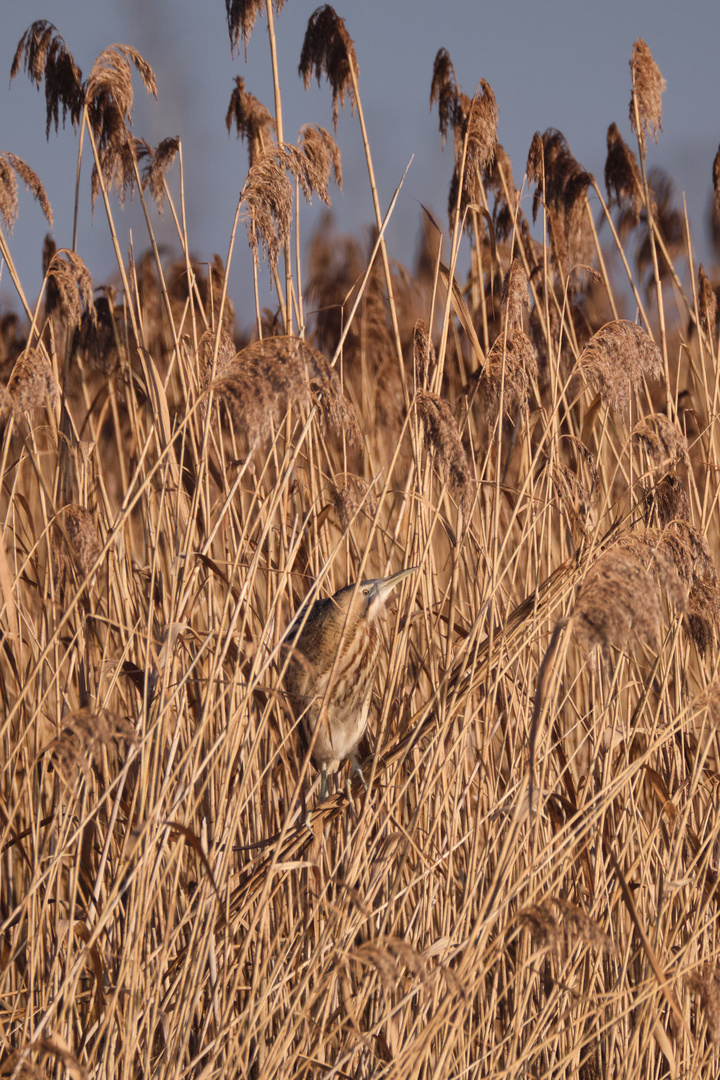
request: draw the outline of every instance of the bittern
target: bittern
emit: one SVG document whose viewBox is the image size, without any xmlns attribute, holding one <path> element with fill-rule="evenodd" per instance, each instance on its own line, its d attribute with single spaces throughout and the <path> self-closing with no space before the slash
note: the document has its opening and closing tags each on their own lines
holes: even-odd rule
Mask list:
<svg viewBox="0 0 720 1080">
<path fill-rule="evenodd" d="M 329 598 L 315 600 L 308 613 L 307 605 L 300 609 L 286 632 L 284 644 L 293 650 L 283 679 L 292 709 L 301 726 L 303 736 L 312 747 L 313 760 L 321 775 L 320 799 L 327 798 L 327 773 L 337 771 L 346 757 L 364 782 L 355 754 L 366 728 L 381 641 L 380 623 L 386 614 L 386 601 L 394 587 L 418 567 L 411 567 L 386 578 L 368 580 L 345 587 Z"/>
</svg>

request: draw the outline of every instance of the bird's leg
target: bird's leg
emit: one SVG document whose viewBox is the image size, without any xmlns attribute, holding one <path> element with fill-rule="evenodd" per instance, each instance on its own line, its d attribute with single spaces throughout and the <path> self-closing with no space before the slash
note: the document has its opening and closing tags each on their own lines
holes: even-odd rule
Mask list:
<svg viewBox="0 0 720 1080">
<path fill-rule="evenodd" d="M 368 786 L 365 780 L 364 775 L 354 752 L 349 755 L 351 767 L 351 776 L 353 771 L 358 775 L 366 792 L 368 791 Z"/>
<path fill-rule="evenodd" d="M 327 768 L 325 763 L 322 763 L 320 769 L 321 775 L 320 796 L 320 801 L 322 802 L 326 800 L 328 796 L 327 777 Z"/>
</svg>

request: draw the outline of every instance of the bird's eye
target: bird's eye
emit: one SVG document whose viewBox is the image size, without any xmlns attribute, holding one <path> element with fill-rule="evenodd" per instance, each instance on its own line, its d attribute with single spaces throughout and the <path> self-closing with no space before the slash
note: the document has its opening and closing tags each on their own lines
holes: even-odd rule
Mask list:
<svg viewBox="0 0 720 1080">
<path fill-rule="evenodd" d="M 370 591 L 368 588 L 364 588 L 366 589 L 363 589 L 363 595 L 368 596 Z"/>
</svg>

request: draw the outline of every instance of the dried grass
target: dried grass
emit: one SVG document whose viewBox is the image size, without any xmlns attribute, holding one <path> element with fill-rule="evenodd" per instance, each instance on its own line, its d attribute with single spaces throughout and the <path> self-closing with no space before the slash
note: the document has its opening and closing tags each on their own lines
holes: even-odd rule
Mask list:
<svg viewBox="0 0 720 1080">
<path fill-rule="evenodd" d="M 0 303 L 3 415 L 0 427 L 0 1071 L 9 1075 L 266 1077 L 551 1076 L 556 1080 L 714 1074 L 720 930 L 716 871 L 720 620 L 716 319 L 711 275 L 687 266 L 687 223 L 663 174 L 648 174 L 652 194 L 640 205 L 634 158 L 611 128 L 607 183 L 620 223 L 598 221 L 604 261 L 583 235 L 588 178 L 554 130 L 534 138 L 528 168 L 550 227 L 531 236 L 507 155 L 494 142 L 494 98 L 482 86 L 475 107 L 460 93 L 448 54 L 440 51 L 432 80 L 442 136 L 468 142 L 470 172 L 493 204 L 494 246 L 486 216 L 470 210 L 473 230 L 460 244 L 451 297 L 437 269 L 441 229 L 428 214 L 416 272 L 370 259 L 378 235 L 338 236 L 325 213 L 311 236 L 296 189 L 326 197 L 341 159 L 327 131 L 305 125 L 296 147 L 273 146 L 267 118 L 236 102 L 251 145 L 256 245 L 280 243 L 297 224 L 301 267 L 289 259 L 283 314 L 218 258 L 201 264 L 183 183 L 171 205 L 180 243 L 162 261 L 149 217 L 150 253 L 133 230 L 133 262 L 125 262 L 129 221 L 112 200 L 107 215 L 122 284 L 95 289 L 80 263 L 48 241 L 42 252 L 47 288 L 32 325 Z M 418 565 L 411 604 L 386 621 L 360 757 L 364 776 L 322 803 L 286 696 L 284 635 L 303 602 L 402 565 Z M 148 191 L 161 198 L 177 141 L 148 150 L 129 134 L 134 57 L 109 49 L 94 76 L 95 125 L 84 131 L 133 176 L 138 153 Z M 80 123 L 85 97 L 80 75 L 52 25 L 33 23 L 13 62 L 45 87 L 48 123 Z M 336 115 L 357 74 L 353 45 L 336 13 L 324 7 L 312 16 L 303 77 L 330 75 Z M 614 318 L 672 271 L 663 299 L 666 368 L 645 331 Z M 248 42 L 260 6 L 227 3 L 232 46 Z M 18 173 L 5 157 L 1 172 L 11 211 Z M 299 337 L 275 336 L 290 306 Z M 522 330 L 529 293 L 532 347 Z M 641 314 L 654 334 L 656 303 Z M 248 345 L 242 321 L 264 336 Z M 652 264 L 651 227 L 661 264 Z"/>
</svg>

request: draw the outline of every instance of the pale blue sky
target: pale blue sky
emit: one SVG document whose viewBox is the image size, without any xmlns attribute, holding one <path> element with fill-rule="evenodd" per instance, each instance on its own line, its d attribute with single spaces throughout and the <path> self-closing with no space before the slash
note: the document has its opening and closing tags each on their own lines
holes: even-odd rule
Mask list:
<svg viewBox="0 0 720 1080">
<path fill-rule="evenodd" d="M 390 0 L 339 1 L 336 7 L 354 40 L 360 68 L 360 89 L 384 208 L 412 155 L 413 161 L 388 234 L 390 256 L 411 264 L 416 249 L 422 201 L 446 225 L 447 190 L 452 168 L 451 147 L 442 150 L 435 110 L 428 109 L 432 62 L 439 47 L 448 48 L 461 86 L 470 95 L 481 77 L 491 84 L 500 109 L 499 137 L 512 159 L 516 183 L 520 184 L 533 132 L 552 126 L 561 129 L 579 162 L 602 180 L 607 126 L 614 120 L 629 143 L 630 56 L 636 36 L 645 38 L 667 82 L 660 143 L 649 147 L 649 164 L 665 167 L 677 185 L 679 202 L 686 191 L 696 252 L 707 264 L 712 258 L 705 236 L 713 159 L 720 143 L 720 5 L 717 0 L 680 5 L 674 0 L 605 0 L 601 5 L 568 0 L 482 4 L 465 0 L 397 2 Z M 134 133 L 154 144 L 167 135 L 181 135 L 184 145 L 189 233 L 195 255 L 206 260 L 216 251 L 225 257 L 236 199 L 247 170 L 247 149 L 226 133 L 224 119 L 235 74 L 244 75 L 248 89 L 273 109 L 267 28 L 259 18 L 249 44 L 248 57 L 231 56 L 223 0 L 3 0 L 0 66 L 6 73 L 0 98 L 1 149 L 22 156 L 44 181 L 54 209 L 57 246 L 70 245 L 77 138 L 69 127 L 45 141 L 45 103 L 24 74 L 8 86 L 10 64 L 17 40 L 34 19 L 47 18 L 55 23 L 86 77 L 101 48 L 118 41 L 134 45 L 154 69 L 160 86 L 158 103 L 149 100 L 137 79 Z M 286 139 L 295 141 L 299 127 L 308 121 L 332 128 L 331 95 L 326 83 L 305 93 L 297 69 L 303 35 L 316 0 L 288 0 L 276 23 Z M 340 117 L 337 137 L 343 153 L 344 193 L 332 191 L 338 226 L 353 232 L 372 221 L 372 209 L 357 121 L 347 107 Z M 34 297 L 39 285 L 44 220 L 29 196 L 21 196 L 20 214 L 10 243 L 27 293 Z M 96 207 L 94 224 L 90 215 L 89 165 L 86 161 L 79 246 L 98 284 L 110 278 L 114 264 L 101 204 Z M 245 232 L 239 237 L 230 290 L 242 323 L 250 322 L 252 290 Z M 131 230 L 137 251 L 146 247 L 145 228 L 137 203 L 117 215 L 124 250 Z M 303 229 L 308 236 L 318 207 L 305 214 Z M 173 239 L 168 214 L 158 236 Z M 5 274 L 0 285 L 5 293 L 11 287 Z"/>
</svg>

